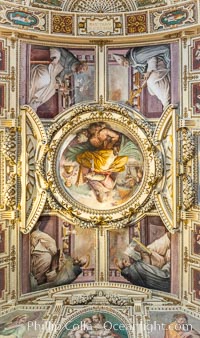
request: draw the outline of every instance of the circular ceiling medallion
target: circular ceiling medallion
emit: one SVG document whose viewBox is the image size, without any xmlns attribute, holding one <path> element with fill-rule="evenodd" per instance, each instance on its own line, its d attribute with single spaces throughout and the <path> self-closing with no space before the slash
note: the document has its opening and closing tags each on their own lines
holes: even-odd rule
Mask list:
<svg viewBox="0 0 200 338">
<path fill-rule="evenodd" d="M 106 105 L 98 108 L 93 106 L 83 107 L 68 113 L 68 119 L 65 114 L 54 127 L 47 156 L 47 179 L 50 183 L 50 188 L 53 195 L 60 204 L 70 209 L 74 216 L 84 221 L 89 222 L 99 218 L 108 219 L 112 222 L 134 214 L 147 202 L 157 179 L 158 172 L 156 169 L 159 161 L 152 140 L 152 131 L 148 124 L 141 118 L 135 118 L 127 111 L 117 106 L 112 106 Z"/>
<path fill-rule="evenodd" d="M 67 134 L 60 147 L 56 161 L 59 184 L 64 193 L 73 202 L 80 204 L 80 207 L 84 207 L 96 210 L 108 211 L 125 204 L 137 194 L 142 183 L 144 172 L 144 160 L 141 148 L 133 135 L 127 133 L 123 126 L 113 123 L 96 122 L 88 124 L 87 122 L 82 127 L 75 130 L 73 134 Z"/>
</svg>

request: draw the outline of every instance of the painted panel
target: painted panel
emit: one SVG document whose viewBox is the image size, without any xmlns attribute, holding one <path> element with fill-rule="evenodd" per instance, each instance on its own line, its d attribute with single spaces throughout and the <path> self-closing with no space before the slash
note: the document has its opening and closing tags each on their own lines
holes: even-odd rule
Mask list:
<svg viewBox="0 0 200 338">
<path fill-rule="evenodd" d="M 22 337 L 31 338 L 38 337 L 41 333 L 44 328 L 43 324 L 42 319 L 44 312 L 36 310 L 35 311 L 31 311 L 26 309 L 27 310 L 18 310 L 14 311 L 11 313 L 4 316 L 1 316 L 0 323 L 0 337 L 5 337 L 3 336 L 11 337 L 24 338 Z"/>
<path fill-rule="evenodd" d="M 0 114 L 2 111 L 4 107 L 5 109 L 5 84 L 0 84 Z"/>
<path fill-rule="evenodd" d="M 30 14 L 23 11 L 8 11 L 6 15 L 7 15 L 8 20 L 9 20 L 16 25 L 27 26 L 27 27 L 36 26 L 34 25 L 38 24 L 38 18 L 35 16 Z"/>
<path fill-rule="evenodd" d="M 199 224 L 195 224 L 195 229 L 193 233 L 192 242 L 192 253 L 198 255 L 200 255 L 200 226 Z"/>
<path fill-rule="evenodd" d="M 1 5 L 0 8 L 0 23 L 3 25 L 10 26 L 18 28 L 26 28 L 30 30 L 43 31 L 47 31 L 48 27 L 47 18 L 47 12 L 32 11 L 24 10 L 24 8 L 8 7 Z"/>
<path fill-rule="evenodd" d="M 58 7 L 58 8 L 62 6 L 63 2 L 63 0 L 32 0 L 31 4 L 33 4 L 31 5 L 38 7 L 36 6 L 40 7 L 40 5 L 45 5 L 45 7 L 48 7 L 49 6 L 53 8 Z"/>
<path fill-rule="evenodd" d="M 154 1 L 150 0 L 136 0 L 137 6 L 139 8 L 149 7 L 156 6 L 154 7 L 158 6 L 162 6 L 167 4 L 165 0 L 152 0 Z"/>
<path fill-rule="evenodd" d="M 95 50 L 91 48 L 87 49 L 70 49 L 58 47 L 52 47 L 28 45 L 26 49 L 22 45 L 21 52 L 22 59 L 26 58 L 27 65 L 26 70 L 24 67 L 21 73 L 21 83 L 25 83 L 27 88 L 26 93 L 23 89 L 24 94 L 21 98 L 21 104 L 28 104 L 34 109 L 41 118 L 52 118 L 67 108 L 77 103 L 81 103 L 95 100 Z"/>
<path fill-rule="evenodd" d="M 0 224 L 0 253 L 4 253 L 5 251 L 5 234 L 6 236 L 5 230 L 2 229 L 3 225 L 4 224 Z"/>
<path fill-rule="evenodd" d="M 200 156 L 200 136 L 198 136 L 197 139 L 197 159 L 196 159 L 197 161 L 195 171 L 196 169 L 197 177 L 197 202 L 199 206 L 200 204 L 200 160 L 199 162 Z"/>
<path fill-rule="evenodd" d="M 136 140 L 132 139 L 124 133 L 121 133 L 116 127 L 109 124 L 99 122 L 86 125 L 74 135 L 69 135 L 62 145 L 60 151 L 60 155 L 58 159 L 60 175 L 59 179 L 63 189 L 76 201 L 89 208 L 101 210 L 109 210 L 121 205 L 133 197 L 141 186 L 143 176 L 144 162 L 142 153 Z"/>
<path fill-rule="evenodd" d="M 168 292 L 175 289 L 176 282 L 178 278 L 176 268 L 176 274 L 174 274 L 171 253 L 173 251 L 173 256 L 177 257 L 177 243 L 173 239 L 173 235 L 169 235 L 159 217 L 147 217 L 138 224 L 133 227 L 119 231 L 110 232 L 109 241 L 110 259 L 109 257 L 110 265 L 109 273 L 110 275 L 110 281 L 124 282 L 126 280 L 132 284 L 135 285 L 157 290 Z M 173 276 L 173 280 L 171 279 L 171 275 Z"/>
<path fill-rule="evenodd" d="M 112 314 L 105 312 L 98 312 L 92 311 L 94 312 L 86 312 L 73 320 L 69 323 L 66 324 L 61 334 L 58 335 L 59 338 L 70 337 L 81 337 L 94 338 L 98 337 L 119 338 L 128 338 L 128 334 L 126 329 L 126 325 L 123 324 L 117 317 Z"/>
<path fill-rule="evenodd" d="M 199 115 L 200 113 L 200 83 L 192 83 L 192 93 L 191 91 L 192 97 L 192 106 L 194 107 L 193 110 L 194 108 L 194 113 L 195 115 Z"/>
<path fill-rule="evenodd" d="M 150 312 L 150 321 L 148 327 L 149 334 L 150 338 L 173 338 L 186 337 L 195 338 L 200 337 L 199 326 L 199 318 L 193 318 L 189 315 L 182 312 L 174 311 L 169 311 L 165 310 L 167 311 Z"/>
<path fill-rule="evenodd" d="M 3 291 L 5 291 L 6 285 L 6 279 L 5 281 L 6 275 L 6 268 L 0 268 L 0 297 L 1 299 L 3 295 Z"/>
<path fill-rule="evenodd" d="M 200 41 L 199 39 L 192 42 L 194 43 L 192 49 L 192 70 L 197 71 L 199 71 L 200 69 Z"/>
<path fill-rule="evenodd" d="M 193 287 L 193 291 L 195 295 L 195 297 L 199 302 L 200 300 L 200 271 L 196 269 L 193 269 L 192 272 Z"/>
<path fill-rule="evenodd" d="M 170 7 L 169 9 L 165 10 L 161 10 L 155 11 L 151 13 L 151 31 L 161 30 L 165 30 L 171 28 L 176 28 L 180 26 L 193 24 L 197 22 L 197 17 L 196 12 L 197 14 L 196 4 L 194 3 L 188 3 L 188 4 L 184 6 L 174 7 Z"/>
<path fill-rule="evenodd" d="M 178 67 L 177 62 L 178 52 L 178 48 L 177 44 L 168 44 L 164 45 L 136 46 L 122 49 L 110 48 L 108 50 L 108 62 L 107 99 L 110 101 L 116 101 L 120 103 L 126 104 L 131 106 L 139 111 L 147 117 L 157 117 L 161 116 L 163 110 L 171 103 L 178 103 L 179 98 L 178 87 Z"/>
<path fill-rule="evenodd" d="M 95 256 L 94 252 L 95 242 L 95 231 L 88 229 L 84 230 L 80 228 L 71 225 L 54 216 L 41 216 L 37 225 L 33 230 L 30 235 L 23 235 L 22 240 L 23 246 L 23 250 L 29 251 L 30 255 L 22 256 L 23 264 L 22 263 L 23 285 L 22 289 L 23 293 L 30 291 L 36 291 L 61 285 L 70 284 L 73 282 L 89 282 L 94 281 L 95 265 Z"/>
<path fill-rule="evenodd" d="M 2 71 L 6 70 L 6 66 L 5 53 L 5 49 L 3 47 L 3 42 L 0 41 L 0 70 Z"/>
</svg>

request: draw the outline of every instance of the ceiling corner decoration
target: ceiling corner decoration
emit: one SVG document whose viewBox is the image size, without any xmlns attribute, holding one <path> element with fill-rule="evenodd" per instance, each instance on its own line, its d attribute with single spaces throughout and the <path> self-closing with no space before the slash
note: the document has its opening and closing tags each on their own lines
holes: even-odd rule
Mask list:
<svg viewBox="0 0 200 338">
<path fill-rule="evenodd" d="M 39 175 L 35 175 L 35 171 L 41 172 L 40 168 L 36 169 L 36 165 L 40 160 L 41 149 L 45 148 L 46 140 L 46 134 L 40 120 L 34 111 L 28 107 L 21 110 L 21 123 L 22 141 L 26 150 L 21 153 L 21 167 L 22 175 L 21 179 L 22 193 L 23 198 L 21 214 L 21 230 L 25 233 L 30 231 L 39 218 L 40 214 L 44 207 L 46 200 L 46 194 L 45 186 Z"/>
</svg>

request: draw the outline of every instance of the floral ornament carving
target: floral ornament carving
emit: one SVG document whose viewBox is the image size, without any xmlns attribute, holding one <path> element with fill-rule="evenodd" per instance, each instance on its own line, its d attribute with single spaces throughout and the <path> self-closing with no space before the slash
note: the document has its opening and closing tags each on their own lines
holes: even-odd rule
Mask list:
<svg viewBox="0 0 200 338">
<path fill-rule="evenodd" d="M 182 148 L 181 146 L 182 152 L 182 160 L 184 164 L 186 163 L 194 157 L 195 147 L 194 139 L 192 134 L 187 128 L 183 128 L 181 129 L 182 141 Z"/>
<path fill-rule="evenodd" d="M 162 157 L 161 153 L 158 153 L 158 151 L 155 155 L 156 172 L 156 179 L 158 180 L 162 178 L 163 176 L 163 168 Z"/>
<path fill-rule="evenodd" d="M 187 210 L 191 208 L 195 200 L 195 190 L 194 185 L 190 176 L 185 174 L 184 176 L 183 174 L 183 182 L 182 180 L 183 186 L 183 204 L 184 210 Z"/>
<path fill-rule="evenodd" d="M 116 228 L 120 228 L 126 226 L 128 222 L 136 220 L 143 208 L 148 204 L 145 210 L 149 210 L 154 204 L 150 197 L 158 182 L 162 177 L 163 167 L 161 154 L 157 149 L 153 137 L 153 131 L 150 125 L 144 119 L 120 106 L 112 104 L 107 104 L 99 106 L 83 105 L 69 111 L 67 120 L 63 114 L 49 129 L 47 135 L 47 142 L 43 156 L 37 164 L 37 169 L 45 179 L 47 188 L 49 191 L 48 198 L 48 202 L 51 208 L 69 216 L 75 224 L 85 227 L 95 227 L 104 226 Z M 105 169 L 95 171 L 95 177 L 93 171 L 92 166 L 96 160 L 90 158 L 91 165 L 86 164 L 86 169 L 89 174 L 83 178 L 84 182 L 80 184 L 83 175 L 82 167 L 77 161 L 77 155 L 73 155 L 73 143 L 77 149 L 84 146 L 88 140 L 88 135 L 86 141 L 79 141 L 79 135 L 86 132 L 87 136 L 92 124 L 97 126 L 103 125 L 104 132 L 110 133 L 119 139 L 135 149 L 135 154 L 139 153 L 140 162 L 144 163 L 144 168 L 138 171 L 138 168 L 134 169 L 137 162 L 135 158 L 128 162 L 129 155 L 117 155 L 107 148 L 102 151 L 98 147 L 92 151 L 79 151 L 79 154 L 84 153 L 83 161 L 87 161 L 88 156 L 92 158 L 111 155 L 119 162 L 123 159 L 128 165 L 120 167 L 125 169 L 116 169 L 119 164 L 115 163 L 115 167 L 112 172 L 116 172 L 112 177 L 111 183 L 98 183 L 102 181 L 109 180 L 109 175 L 100 173 Z M 117 177 L 117 173 L 125 170 L 130 183 L 137 186 L 133 189 L 129 187 L 126 189 L 117 181 L 117 192 L 107 187 L 112 183 L 114 188 L 116 183 L 113 183 L 113 177 Z M 76 183 L 71 183 L 73 169 L 76 168 Z M 84 200 L 82 200 L 80 185 L 83 185 L 86 193 Z M 108 203 L 106 198 L 109 193 L 114 196 L 112 201 Z M 68 148 L 71 152 L 72 159 L 66 155 Z M 124 214 L 128 217 L 124 221 Z M 100 163 L 98 158 L 96 163 Z M 46 168 L 46 174 L 43 172 Z M 117 200 L 114 199 L 117 194 Z M 131 174 L 134 170 L 135 174 Z"/>
<path fill-rule="evenodd" d="M 16 130 L 13 126 L 13 128 L 8 128 L 5 130 L 5 134 L 4 141 L 2 148 L 4 155 L 9 161 L 11 165 L 15 165 L 16 163 Z"/>
<path fill-rule="evenodd" d="M 14 272 L 16 267 L 16 250 L 15 245 L 12 245 L 10 255 L 10 259 L 12 272 Z"/>
<path fill-rule="evenodd" d="M 11 173 L 6 185 L 6 190 L 4 198 L 5 200 L 5 204 L 10 210 L 14 210 L 16 205 L 16 175 L 15 173 Z"/>
<path fill-rule="evenodd" d="M 118 222 L 112 220 L 112 216 L 110 217 L 105 217 L 101 216 L 99 217 L 95 216 L 90 218 L 90 221 L 81 219 L 80 217 L 78 218 L 73 217 L 73 224 L 74 224 L 83 228 L 90 228 L 103 227 L 107 227 L 115 229 L 121 229 L 125 227 L 130 224 L 129 223 L 131 218 L 131 216 L 129 220 L 126 216 L 128 215 L 124 215 L 125 219 L 121 219 L 117 221 Z M 132 214 L 134 213 L 130 213 L 130 216 L 134 215 Z"/>
<path fill-rule="evenodd" d="M 92 302 L 92 301 L 97 294 L 95 293 L 90 293 L 92 294 L 84 295 L 85 294 L 78 296 L 80 297 L 73 297 L 71 301 L 69 301 L 69 304 L 72 305 L 86 305 Z"/>
<path fill-rule="evenodd" d="M 35 185 L 35 148 L 34 139 L 32 135 L 27 135 L 26 157 L 27 161 L 26 160 L 27 166 L 26 185 L 26 190 L 27 194 L 26 195 L 26 199 L 27 201 L 30 200 L 33 194 Z"/>
<path fill-rule="evenodd" d="M 121 297 L 118 296 L 114 294 L 108 293 L 106 294 L 105 295 L 105 296 L 109 303 L 113 305 L 120 306 L 124 306 L 129 304 L 129 302 Z"/>
</svg>

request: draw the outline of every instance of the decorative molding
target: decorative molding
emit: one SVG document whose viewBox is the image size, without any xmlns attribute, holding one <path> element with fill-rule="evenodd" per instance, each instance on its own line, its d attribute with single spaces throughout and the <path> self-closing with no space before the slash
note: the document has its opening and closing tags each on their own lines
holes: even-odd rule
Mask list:
<svg viewBox="0 0 200 338">
<path fill-rule="evenodd" d="M 5 257 L 0 258 L 0 265 L 6 264 L 6 263 L 10 264 L 11 270 L 13 272 L 15 272 L 16 266 L 16 249 L 15 245 L 12 245 L 11 249 L 10 250 L 10 255 Z"/>
<path fill-rule="evenodd" d="M 89 42 L 92 44 L 99 46 L 100 50 L 100 52 L 103 52 L 103 48 L 105 45 L 113 43 L 113 40 L 105 39 L 100 40 L 102 39 L 97 39 L 95 40 L 90 40 Z"/>
<path fill-rule="evenodd" d="M 187 220 L 200 221 L 200 212 L 196 211 L 186 211 L 182 210 L 181 213 L 181 220 Z"/>
<path fill-rule="evenodd" d="M 15 68 L 13 65 L 11 68 L 11 73 L 9 74 L 5 74 L 7 75 L 1 74 L 0 76 L 0 80 L 6 81 L 10 80 L 11 82 L 11 91 L 14 92 L 15 90 L 16 74 Z"/>
<path fill-rule="evenodd" d="M 188 270 L 188 265 L 189 263 L 198 265 L 198 267 L 200 263 L 198 259 L 196 259 L 189 257 L 188 250 L 188 249 L 186 246 L 184 249 L 184 270 L 187 274 Z"/>
<path fill-rule="evenodd" d="M 188 69 L 187 65 L 184 65 L 183 80 L 183 87 L 184 91 L 187 91 L 188 85 L 188 81 L 195 80 L 193 79 L 198 79 L 198 75 L 192 75 L 188 73 Z"/>
<path fill-rule="evenodd" d="M 34 7 L 49 9 L 57 10 L 61 10 L 62 6 L 64 2 L 64 0 L 47 0 L 49 1 L 45 0 L 30 0 L 30 4 Z"/>
</svg>

